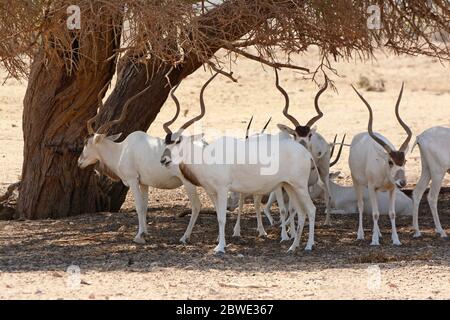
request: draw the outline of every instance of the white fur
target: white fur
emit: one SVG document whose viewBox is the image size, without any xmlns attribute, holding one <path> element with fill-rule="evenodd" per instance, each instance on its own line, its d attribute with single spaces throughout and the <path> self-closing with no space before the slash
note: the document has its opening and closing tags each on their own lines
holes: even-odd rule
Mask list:
<svg viewBox="0 0 450 320">
<path fill-rule="evenodd" d="M 394 180 L 395 175 L 398 171 L 404 169 L 394 164 L 391 168 L 388 164 L 389 157 L 386 151 L 367 133 L 360 133 L 353 138 L 350 149 L 349 164 L 351 172 L 353 183 L 358 200 L 359 221 L 358 234 L 358 239 L 364 239 L 363 223 L 364 201 L 363 195 L 364 193 L 364 187 L 368 187 L 369 198 L 371 202 L 373 221 L 372 245 L 379 245 L 379 238 L 381 235 L 378 224 L 379 210 L 377 196 L 378 191 L 389 191 L 389 216 L 391 221 L 392 233 L 392 240 L 394 245 L 400 245 L 395 223 L 395 207 L 396 185 L 397 181 Z M 375 133 L 382 140 L 391 147 L 392 150 L 395 150 L 394 146 L 382 135 Z"/>
<path fill-rule="evenodd" d="M 183 183 L 192 206 L 192 213 L 188 228 L 180 241 L 184 243 L 188 240 L 191 234 L 193 226 L 198 216 L 201 206 L 195 186 L 183 180 L 182 176 L 174 169 L 168 169 L 160 165 L 161 155 L 166 146 L 163 139 L 150 136 L 143 132 L 138 131 L 130 134 L 126 139 L 119 143 L 113 142 L 121 136 L 107 137 L 101 134 L 96 134 L 88 140 L 78 161 L 79 168 L 85 168 L 90 165 L 100 162 L 121 179 L 124 184 L 129 187 L 134 197 L 139 221 L 139 229 L 134 241 L 138 243 L 145 243 L 144 235 L 147 231 L 146 215 L 148 204 L 148 186 L 160 189 L 174 189 L 180 187 Z"/>
<path fill-rule="evenodd" d="M 355 190 L 353 186 L 343 186 L 336 183 L 330 179 L 330 195 L 331 209 L 332 213 L 354 214 L 358 212 L 357 198 Z M 413 209 L 413 200 L 396 188 L 395 206 L 396 214 L 403 215 L 412 215 Z M 389 192 L 377 192 L 377 196 L 378 208 L 381 215 L 388 215 L 389 209 Z M 367 186 L 364 190 L 363 198 L 364 204 L 364 214 L 372 214 L 372 209 Z M 311 197 L 314 199 L 320 197 L 323 190 L 315 184 L 310 190 Z"/>
<path fill-rule="evenodd" d="M 438 198 L 444 176 L 448 172 L 450 172 L 450 128 L 442 127 L 439 126 L 428 129 L 418 136 L 413 147 L 418 144 L 421 156 L 422 168 L 421 176 L 413 193 L 414 208 L 413 211 L 413 227 L 415 231 L 414 236 L 419 238 L 421 235 L 418 222 L 418 213 L 420 201 L 426 188 L 431 181 L 430 189 L 427 198 L 432 214 L 435 226 L 435 231 L 442 237 L 446 239 L 447 235 L 441 225 L 438 214 L 437 207 Z"/>
<path fill-rule="evenodd" d="M 308 179 L 310 171 L 311 156 L 305 148 L 291 139 L 279 139 L 279 152 L 275 155 L 279 160 L 280 165 L 278 171 L 272 175 L 261 175 L 261 169 L 265 166 L 259 162 L 252 164 L 208 164 L 204 163 L 194 164 L 189 164 L 192 158 L 192 152 L 196 152 L 197 146 L 189 147 L 191 138 L 185 137 L 168 146 L 165 152 L 169 151 L 171 157 L 165 156 L 162 160 L 168 165 L 174 165 L 178 167 L 182 163 L 196 178 L 211 198 L 216 208 L 219 227 L 219 244 L 215 247 L 215 252 L 225 252 L 226 243 L 225 238 L 225 232 L 227 197 L 228 192 L 248 193 L 259 196 L 266 194 L 281 186 L 285 188 L 293 201 L 295 207 L 303 216 L 307 213 L 309 220 L 309 237 L 305 250 L 311 250 L 314 242 L 315 207 L 309 196 L 308 189 Z M 258 138 L 251 137 L 246 140 L 229 137 L 222 137 L 204 148 L 205 153 L 220 149 L 224 146 L 235 146 L 239 149 L 253 150 Z M 298 246 L 302 232 L 302 228 L 298 228 L 295 240 L 289 250 L 293 251 Z M 223 153 L 228 154 L 233 151 L 226 148 Z M 259 205 L 255 210 L 259 211 Z"/>
</svg>

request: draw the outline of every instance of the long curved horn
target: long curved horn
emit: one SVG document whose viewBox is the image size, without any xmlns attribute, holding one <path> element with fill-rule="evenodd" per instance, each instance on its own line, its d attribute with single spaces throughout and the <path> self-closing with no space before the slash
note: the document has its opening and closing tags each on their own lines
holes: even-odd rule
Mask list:
<svg viewBox="0 0 450 320">
<path fill-rule="evenodd" d="M 334 153 L 336 141 L 338 136 L 337 133 L 334 138 L 332 148 L 330 154 L 330 159 L 332 158 Z"/>
<path fill-rule="evenodd" d="M 400 92 L 395 108 L 395 113 L 398 121 L 403 128 L 407 134 L 407 137 L 401 146 L 399 150 L 400 151 L 404 152 L 406 149 L 410 141 L 412 136 L 412 132 L 411 130 L 405 122 L 400 118 L 399 111 L 399 107 L 402 96 L 404 85 L 404 83 L 402 83 L 402 86 Z"/>
<path fill-rule="evenodd" d="M 289 119 L 296 128 L 300 126 L 299 122 L 295 119 L 292 115 L 288 114 L 289 104 L 289 97 L 287 93 L 279 84 L 279 79 L 278 72 L 276 68 L 273 69 L 275 69 L 276 81 L 276 86 L 277 88 L 282 94 L 285 98 L 285 106 L 283 110 L 283 113 L 285 117 Z"/>
<path fill-rule="evenodd" d="M 346 135 L 347 134 L 345 134 L 341 142 L 340 149 L 339 147 L 338 153 L 335 160 L 334 161 L 330 163 L 330 168 L 336 164 L 337 164 L 340 158 L 345 141 Z"/>
<path fill-rule="evenodd" d="M 100 91 L 98 94 L 97 98 L 98 100 L 98 110 L 96 115 L 87 121 L 87 127 L 89 135 L 93 135 L 95 132 L 94 127 L 93 129 L 93 124 L 98 117 L 100 116 L 100 112 L 103 108 L 103 104 L 102 100 L 105 93 L 107 89 L 111 82 L 111 80 L 109 80 Z"/>
<path fill-rule="evenodd" d="M 253 120 L 253 114 L 248 124 L 246 131 L 246 135 L 245 139 L 248 139 L 249 135 L 249 131 L 251 124 Z"/>
<path fill-rule="evenodd" d="M 174 102 L 176 106 L 176 113 L 174 117 L 170 120 L 167 122 L 163 124 L 163 128 L 167 134 L 172 134 L 172 132 L 169 127 L 175 122 L 179 115 L 181 107 L 179 101 L 175 95 L 175 91 L 176 91 L 179 85 L 178 83 L 176 86 L 171 89 L 170 94 L 170 95 Z"/>
<path fill-rule="evenodd" d="M 98 130 L 98 132 L 103 134 L 107 132 L 111 127 L 122 122 L 125 118 L 129 107 L 132 102 L 144 94 L 151 86 L 151 84 L 144 89 L 138 93 L 127 100 L 122 110 L 121 116 L 117 119 L 106 123 L 101 126 Z"/>
<path fill-rule="evenodd" d="M 320 110 L 318 101 L 323 92 L 328 88 L 328 78 L 325 74 L 325 83 L 324 87 L 319 90 L 315 97 L 315 108 L 318 115 L 309 120 L 306 126 L 311 128 L 313 124 L 323 117 L 323 112 Z"/>
<path fill-rule="evenodd" d="M 180 130 L 184 130 L 190 126 L 190 125 L 199 120 L 205 115 L 205 110 L 206 112 L 205 105 L 203 95 L 206 88 L 219 73 L 220 72 L 216 72 L 203 86 L 200 93 L 200 101 L 201 113 L 197 116 L 185 123 L 180 129 Z"/>
<path fill-rule="evenodd" d="M 263 128 L 261 132 L 261 134 L 263 134 L 267 128 L 272 119 L 272 117 L 270 117 L 268 121 L 264 127 Z"/>
<path fill-rule="evenodd" d="M 352 86 L 352 87 L 357 94 L 364 103 L 368 109 L 369 110 L 369 114 L 368 131 L 369 135 L 379 144 L 390 154 L 393 150 L 384 141 L 380 139 L 375 135 L 374 134 L 372 130 L 373 119 L 373 115 L 372 110 L 369 104 L 359 92 L 355 89 L 353 85 Z"/>
</svg>

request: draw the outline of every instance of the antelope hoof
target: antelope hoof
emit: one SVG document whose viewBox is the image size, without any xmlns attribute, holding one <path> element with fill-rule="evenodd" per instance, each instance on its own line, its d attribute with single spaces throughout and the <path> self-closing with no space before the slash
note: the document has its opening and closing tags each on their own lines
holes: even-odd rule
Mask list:
<svg viewBox="0 0 450 320">
<path fill-rule="evenodd" d="M 357 240 L 364 240 L 364 232 L 362 232 L 358 231 L 357 236 Z"/>
<path fill-rule="evenodd" d="M 417 230 L 416 230 L 413 235 L 413 238 L 420 238 L 421 236 L 421 232 Z"/>
<path fill-rule="evenodd" d="M 241 236 L 240 232 L 237 232 L 235 230 L 232 236 L 233 237 L 238 238 L 242 237 Z"/>
<path fill-rule="evenodd" d="M 138 244 L 145 244 L 146 242 L 143 236 L 137 236 L 134 238 L 134 242 Z"/>
<path fill-rule="evenodd" d="M 393 240 L 393 245 L 397 246 L 401 246 L 401 242 L 397 239 L 398 240 Z"/>
<path fill-rule="evenodd" d="M 379 246 L 379 241 L 377 240 L 372 240 L 371 244 L 369 245 L 374 246 Z"/>
<path fill-rule="evenodd" d="M 295 251 L 296 247 L 293 246 L 293 245 L 288 249 L 287 253 L 290 255 L 292 255 Z"/>
<path fill-rule="evenodd" d="M 262 230 L 258 231 L 259 233 L 259 237 L 266 238 L 267 236 L 267 235 L 266 231 Z"/>
<path fill-rule="evenodd" d="M 308 245 L 305 247 L 305 251 L 307 252 L 311 252 L 312 250 L 313 245 Z"/>
<path fill-rule="evenodd" d="M 215 247 L 214 251 L 216 255 L 224 255 L 225 253 L 225 249 L 222 247 L 218 245 L 218 246 Z"/>
<path fill-rule="evenodd" d="M 184 236 L 179 240 L 180 242 L 181 243 L 185 245 L 189 243 L 189 238 L 190 237 Z"/>
</svg>

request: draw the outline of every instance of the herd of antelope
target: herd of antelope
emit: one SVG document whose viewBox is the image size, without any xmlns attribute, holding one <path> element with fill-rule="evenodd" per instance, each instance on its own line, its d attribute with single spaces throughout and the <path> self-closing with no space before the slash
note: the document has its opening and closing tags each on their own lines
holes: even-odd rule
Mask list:
<svg viewBox="0 0 450 320">
<path fill-rule="evenodd" d="M 239 209 L 233 236 L 240 237 L 240 218 L 245 197 L 253 197 L 257 220 L 257 229 L 260 236 L 266 236 L 261 215 L 261 200 L 263 195 L 270 195 L 263 211 L 270 223 L 274 223 L 270 210 L 272 203 L 276 201 L 280 210 L 281 241 L 294 239 L 289 251 L 294 251 L 299 245 L 304 225 L 307 217 L 309 222 L 309 236 L 305 250 L 311 250 L 314 244 L 314 233 L 316 209 L 312 199 L 321 197 L 325 200 L 326 224 L 330 224 L 330 213 L 359 213 L 358 240 L 364 239 L 363 214 L 371 212 L 373 219 L 372 240 L 371 245 L 378 245 L 381 234 L 378 223 L 380 213 L 389 215 L 391 223 L 391 236 L 393 245 L 401 245 L 396 228 L 396 214 L 412 215 L 414 237 L 420 237 L 418 218 L 419 203 L 426 188 L 431 183 L 428 199 L 435 225 L 435 230 L 442 238 L 448 238 L 440 223 L 437 208 L 438 196 L 445 173 L 450 171 L 450 128 L 432 127 L 418 136 L 413 146 L 419 146 L 422 164 L 422 173 L 411 199 L 398 189 L 406 187 L 405 165 L 412 132 L 400 117 L 399 110 L 403 90 L 402 86 L 395 108 L 395 116 L 408 136 L 398 150 L 385 136 L 372 131 L 373 116 L 371 106 L 357 90 L 353 88 L 369 111 L 368 131 L 354 136 L 350 146 L 349 165 L 353 183 L 352 187 L 338 185 L 330 179 L 337 173 L 330 173 L 330 168 L 338 162 L 345 142 L 345 135 L 340 143 L 326 141 L 312 126 L 324 115 L 319 107 L 319 98 L 327 89 L 329 80 L 325 74 L 325 83 L 314 98 L 317 115 L 302 126 L 289 112 L 289 96 L 280 85 L 278 73 L 275 68 L 276 87 L 285 98 L 284 116 L 292 123 L 292 127 L 279 124 L 280 133 L 272 135 L 263 132 L 248 136 L 251 120 L 245 138 L 223 136 L 210 143 L 203 141 L 203 135 L 182 135 L 186 129 L 204 116 L 206 110 L 203 95 L 206 88 L 220 72 L 215 73 L 201 88 L 200 97 L 201 114 L 186 123 L 174 133 L 169 128 L 176 120 L 180 112 L 180 104 L 175 95 L 178 86 L 172 88 L 170 94 L 177 108 L 174 118 L 162 126 L 167 134 L 165 139 L 150 136 L 144 132 L 134 132 L 117 144 L 120 134 L 111 136 L 105 134 L 110 127 L 123 119 L 103 124 L 96 132 L 92 126 L 102 110 L 102 97 L 108 84 L 100 92 L 98 114 L 87 122 L 89 135 L 77 163 L 81 169 L 99 162 L 99 170 L 113 179 L 120 180 L 129 188 L 134 196 L 139 226 L 134 242 L 145 243 L 144 237 L 147 232 L 146 216 L 148 204 L 148 188 L 173 189 L 184 186 L 190 201 L 192 212 L 188 226 L 180 241 L 185 244 L 189 239 L 201 208 L 197 187 L 203 188 L 211 199 L 216 210 L 219 228 L 218 244 L 214 251 L 218 253 L 225 253 L 225 227 L 227 210 Z M 253 150 L 262 138 L 277 139 L 276 157 L 280 165 L 274 174 L 261 174 L 263 163 L 191 163 L 191 156 L 197 152 L 203 153 L 225 147 L 224 154 L 232 153 L 228 146 L 244 150 Z M 132 101 L 145 92 L 147 88 L 125 102 L 124 113 Z M 331 161 L 337 144 L 340 148 L 335 160 Z"/>
</svg>

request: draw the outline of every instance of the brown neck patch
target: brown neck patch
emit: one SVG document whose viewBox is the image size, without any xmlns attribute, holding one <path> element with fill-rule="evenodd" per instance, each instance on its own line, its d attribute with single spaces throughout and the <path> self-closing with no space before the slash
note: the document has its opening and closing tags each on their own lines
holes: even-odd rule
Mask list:
<svg viewBox="0 0 450 320">
<path fill-rule="evenodd" d="M 198 187 L 202 186 L 201 185 L 200 183 L 193 172 L 188 168 L 189 167 L 182 162 L 179 165 L 180 170 L 184 178 L 190 182 L 192 184 Z"/>
<path fill-rule="evenodd" d="M 115 173 L 102 163 L 99 161 L 97 166 L 96 171 L 106 176 L 113 181 L 118 182 L 116 181 L 121 181 L 120 177 L 118 177 Z"/>
<path fill-rule="evenodd" d="M 405 153 L 401 151 L 393 151 L 389 153 L 389 155 L 390 157 L 397 166 L 402 166 L 404 165 L 406 161 L 405 157 Z"/>
</svg>

